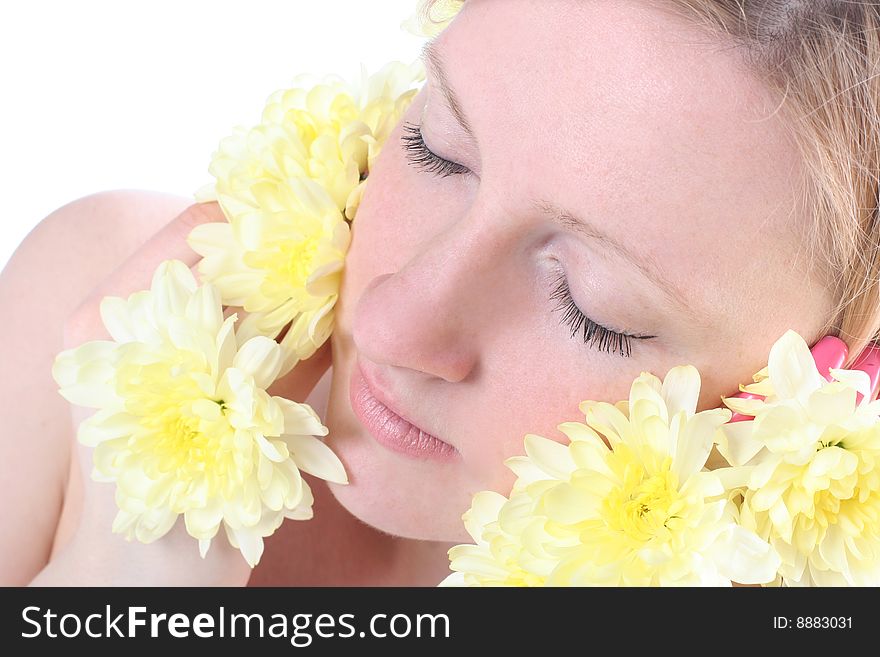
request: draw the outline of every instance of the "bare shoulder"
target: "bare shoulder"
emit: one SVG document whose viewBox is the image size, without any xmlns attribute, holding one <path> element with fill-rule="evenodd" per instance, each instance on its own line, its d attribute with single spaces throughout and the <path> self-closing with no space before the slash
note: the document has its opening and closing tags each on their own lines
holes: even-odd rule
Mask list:
<svg viewBox="0 0 880 657">
<path fill-rule="evenodd" d="M 74 284 L 79 283 L 81 278 L 94 278 L 97 273 L 101 278 L 110 272 L 105 270 L 108 264 L 117 264 L 194 201 L 182 196 L 144 190 L 123 190 L 97 192 L 72 201 L 54 211 L 35 226 L 18 248 L 4 270 L 4 280 L 9 278 L 6 269 L 25 269 L 33 262 L 39 262 L 48 274 L 59 273 L 66 267 L 76 274 Z M 81 258 L 78 248 L 85 248 L 94 258 Z M 55 286 L 64 282 L 55 280 Z"/>
<path fill-rule="evenodd" d="M 76 514 L 78 486 L 70 458 L 73 435 L 67 402 L 59 396 L 50 369 L 55 356 L 62 348 L 63 323 L 96 286 L 152 235 L 193 203 L 188 197 L 138 190 L 114 190 L 84 196 L 61 207 L 42 220 L 20 244 L 0 274 L 0 303 L 6 321 L 0 323 L 0 424 L 3 428 L 0 444 L 0 524 L 12 530 L 0 535 L 0 584 L 27 584 L 49 559 L 54 544 L 72 529 Z"/>
</svg>

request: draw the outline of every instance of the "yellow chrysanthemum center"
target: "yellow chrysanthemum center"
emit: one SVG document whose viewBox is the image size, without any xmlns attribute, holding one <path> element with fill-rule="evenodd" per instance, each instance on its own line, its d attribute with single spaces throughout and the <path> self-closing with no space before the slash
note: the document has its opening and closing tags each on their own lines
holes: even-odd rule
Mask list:
<svg viewBox="0 0 880 657">
<path fill-rule="evenodd" d="M 281 250 L 286 257 L 286 266 L 283 270 L 291 284 L 297 286 L 304 286 L 311 270 L 311 264 L 317 253 L 320 244 L 314 236 L 301 241 L 282 245 Z"/>
<path fill-rule="evenodd" d="M 153 435 L 152 446 L 158 458 L 158 469 L 163 472 L 171 472 L 190 467 L 196 471 L 212 470 L 215 466 L 215 457 L 219 440 L 202 432 L 200 426 L 200 418 L 184 415 L 180 406 L 170 403 L 167 408 L 157 416 L 146 417 L 141 420 L 142 426 L 150 429 Z"/>
<path fill-rule="evenodd" d="M 622 464 L 622 483 L 607 494 L 602 503 L 602 516 L 610 529 L 621 532 L 634 542 L 641 543 L 666 534 L 678 518 L 675 513 L 680 507 L 677 477 L 671 469 L 672 463 L 671 457 L 667 457 L 657 472 L 650 473 L 641 462 L 631 458 Z M 624 454 L 616 455 L 626 458 Z"/>
<path fill-rule="evenodd" d="M 264 270 L 266 274 L 266 283 L 274 288 L 287 288 L 297 290 L 305 288 L 306 282 L 314 269 L 313 263 L 316 259 L 321 240 L 319 235 L 313 235 L 300 240 L 288 240 L 280 243 L 275 250 L 269 251 L 250 252 L 244 256 L 245 263 L 252 267 Z"/>
<path fill-rule="evenodd" d="M 231 454 L 231 443 L 224 448 L 224 439 L 232 437 L 233 430 L 224 414 L 225 403 L 205 396 L 195 379 L 185 374 L 187 365 L 182 360 L 191 360 L 190 367 L 197 363 L 196 358 L 187 359 L 184 352 L 178 352 L 177 363 L 158 362 L 134 368 L 125 380 L 126 411 L 136 418 L 144 431 L 133 442 L 132 449 L 144 457 L 144 471 L 156 480 L 164 474 L 173 474 L 178 481 L 188 481 L 198 479 L 217 482 L 225 477 L 229 464 L 224 462 L 223 453 Z"/>
</svg>

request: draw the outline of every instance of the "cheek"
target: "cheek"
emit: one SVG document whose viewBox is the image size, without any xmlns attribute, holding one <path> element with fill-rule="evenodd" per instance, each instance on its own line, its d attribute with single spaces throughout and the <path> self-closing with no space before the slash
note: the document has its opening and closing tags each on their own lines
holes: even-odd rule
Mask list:
<svg viewBox="0 0 880 657">
<path fill-rule="evenodd" d="M 464 395 L 458 400 L 470 410 L 469 415 L 456 414 L 457 426 L 466 427 L 467 441 L 462 450 L 467 484 L 470 494 L 486 488 L 507 494 L 516 476 L 504 463 L 508 457 L 525 455 L 524 439 L 527 434 L 536 434 L 561 443 L 568 443 L 568 437 L 556 427 L 563 422 L 584 422 L 585 418 L 578 405 L 585 399 L 615 400 L 627 398 L 631 381 L 628 374 L 620 375 L 621 365 L 610 359 L 588 358 L 560 358 L 567 345 L 567 337 L 548 339 L 542 344 L 526 344 L 522 342 L 499 344 L 485 356 L 487 369 L 497 373 L 483 380 L 475 394 L 476 401 L 470 404 Z M 525 356 L 520 358 L 511 357 L 516 354 Z"/>
<path fill-rule="evenodd" d="M 385 165 L 371 176 L 357 215 L 352 223 L 352 241 L 346 260 L 346 275 L 355 280 L 367 282 L 380 274 L 396 272 L 405 261 L 411 249 L 412 236 L 408 234 L 410 222 L 406 220 L 413 211 L 411 202 L 412 192 L 406 185 L 405 174 L 395 162 L 388 162 L 397 157 L 390 154 L 384 160 Z M 395 144 L 389 143 L 385 149 L 393 149 Z"/>
<path fill-rule="evenodd" d="M 351 225 L 351 243 L 345 261 L 344 275 L 336 310 L 334 334 L 345 334 L 346 340 L 338 345 L 350 342 L 351 326 L 353 311 L 365 288 L 371 281 L 383 274 L 396 272 L 411 247 L 407 245 L 408 237 L 405 233 L 407 222 L 401 220 L 411 212 L 411 201 L 412 189 L 408 188 L 407 173 L 400 151 L 401 128 L 400 123 L 391 134 L 375 162 L 355 218 Z M 334 366 L 341 356 L 334 351 Z"/>
<path fill-rule="evenodd" d="M 403 123 L 418 124 L 424 100 L 423 91 L 416 95 L 409 108 L 388 138 L 371 172 L 362 202 L 352 226 L 352 244 L 346 261 L 351 277 L 369 280 L 381 274 L 397 272 L 434 237 L 465 213 L 473 192 L 458 178 L 440 179 L 418 168 L 408 160 L 401 139 L 404 134 Z"/>
</svg>

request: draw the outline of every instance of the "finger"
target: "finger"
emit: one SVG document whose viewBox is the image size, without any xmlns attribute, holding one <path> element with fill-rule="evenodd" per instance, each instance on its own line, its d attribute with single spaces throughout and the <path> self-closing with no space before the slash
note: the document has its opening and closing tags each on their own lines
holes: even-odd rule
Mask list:
<svg viewBox="0 0 880 657">
<path fill-rule="evenodd" d="M 155 270 L 163 261 L 174 259 L 182 261 L 193 271 L 201 257 L 187 243 L 187 237 L 194 228 L 205 223 L 225 221 L 225 217 L 217 202 L 193 204 L 173 219 L 147 241 L 131 256 L 95 287 L 72 314 L 70 324 L 74 327 L 71 341 L 77 343 L 83 339 L 96 339 L 94 335 L 80 335 L 75 327 L 83 327 L 87 332 L 101 331 L 100 304 L 103 297 L 112 296 L 126 298 L 132 293 L 150 288 Z"/>
<path fill-rule="evenodd" d="M 149 289 L 155 269 L 164 261 L 174 259 L 182 261 L 192 269 L 202 257 L 188 245 L 186 240 L 191 231 L 197 226 L 205 223 L 225 221 L 225 217 L 217 202 L 193 204 L 169 222 L 138 249 L 91 292 L 87 301 L 99 300 L 106 296 L 115 296 L 126 297 L 132 293 L 140 290 Z"/>
</svg>

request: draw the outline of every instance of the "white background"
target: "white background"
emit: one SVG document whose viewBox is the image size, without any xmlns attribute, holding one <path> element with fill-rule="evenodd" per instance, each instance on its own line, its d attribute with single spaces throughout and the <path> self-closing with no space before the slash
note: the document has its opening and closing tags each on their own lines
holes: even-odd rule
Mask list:
<svg viewBox="0 0 880 657">
<path fill-rule="evenodd" d="M 287 87 L 297 73 L 335 73 L 356 81 L 362 61 L 371 74 L 392 59 L 410 62 L 417 57 L 423 40 L 400 29 L 400 23 L 414 13 L 416 0 L 25 0 L 2 3 L 0 10 L 0 201 L 0 269 L 30 229 L 50 212 L 75 199 L 97 191 L 124 188 L 152 189 L 190 196 L 198 187 L 213 180 L 206 171 L 217 142 L 236 124 L 250 126 L 258 121 L 265 100 L 274 89 Z"/>
</svg>

